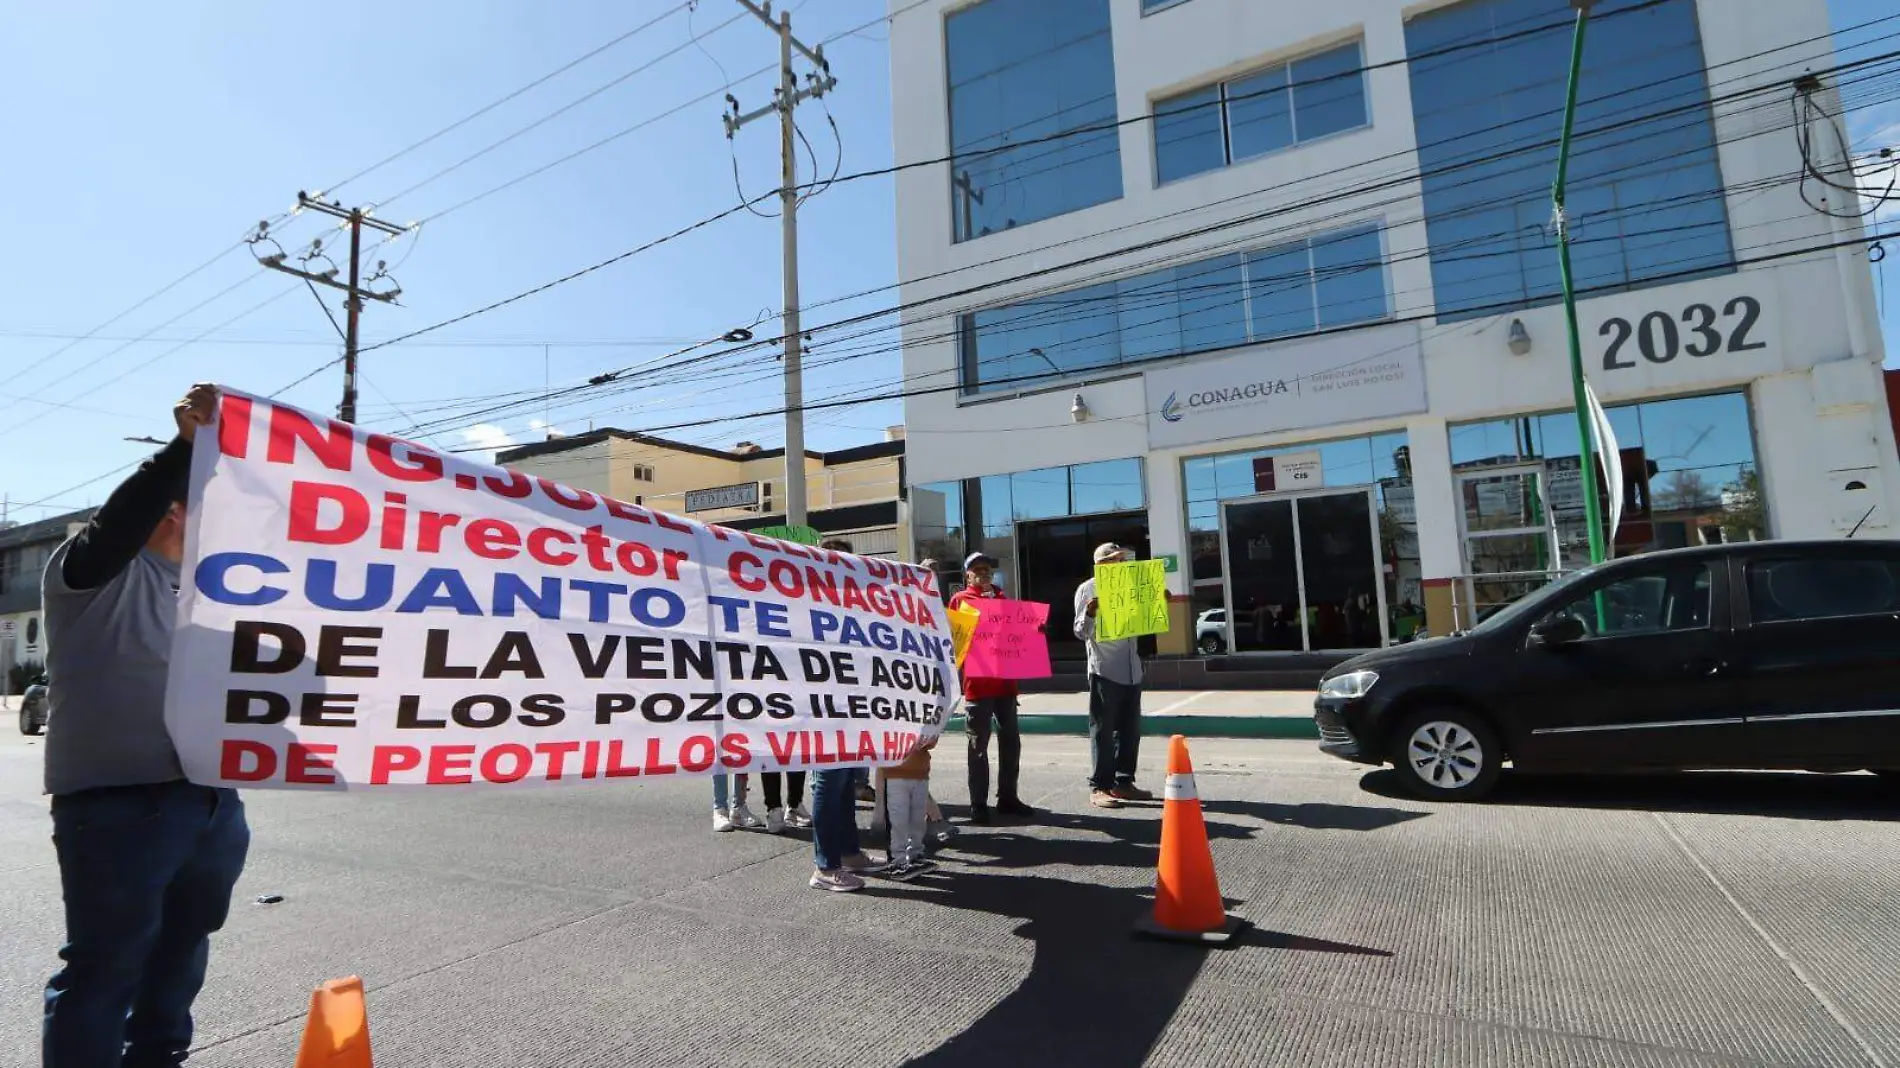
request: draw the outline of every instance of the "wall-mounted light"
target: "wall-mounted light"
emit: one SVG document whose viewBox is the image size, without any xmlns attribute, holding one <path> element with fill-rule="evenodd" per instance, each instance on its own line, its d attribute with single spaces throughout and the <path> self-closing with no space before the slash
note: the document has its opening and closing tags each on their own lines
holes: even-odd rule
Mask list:
<svg viewBox="0 0 1900 1068">
<path fill-rule="evenodd" d="M 1089 417 L 1090 411 L 1084 397 L 1078 392 L 1074 396 L 1070 412 L 1072 421 L 1079 424 L 1085 422 Z"/>
<path fill-rule="evenodd" d="M 1521 319 L 1514 318 L 1511 322 L 1508 334 L 1508 346 L 1513 355 L 1522 356 L 1528 355 L 1532 348 L 1532 340 L 1526 328 Z"/>
</svg>

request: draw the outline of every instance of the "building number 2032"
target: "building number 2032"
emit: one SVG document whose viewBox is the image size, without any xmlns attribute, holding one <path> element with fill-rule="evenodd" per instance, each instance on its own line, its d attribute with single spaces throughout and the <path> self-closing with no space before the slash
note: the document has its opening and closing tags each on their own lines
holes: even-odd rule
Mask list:
<svg viewBox="0 0 1900 1068">
<path fill-rule="evenodd" d="M 1752 337 L 1762 311 L 1759 299 L 1745 295 L 1728 300 L 1719 314 L 1711 304 L 1695 303 L 1682 310 L 1679 320 L 1664 311 L 1652 311 L 1633 324 L 1626 318 L 1609 318 L 1601 324 L 1599 336 L 1612 338 L 1602 358 L 1605 371 L 1635 368 L 1635 354 L 1626 350 L 1633 339 L 1643 359 L 1656 364 L 1668 363 L 1682 353 L 1699 358 L 1722 352 L 1735 353 L 1764 349 L 1768 344 Z"/>
</svg>

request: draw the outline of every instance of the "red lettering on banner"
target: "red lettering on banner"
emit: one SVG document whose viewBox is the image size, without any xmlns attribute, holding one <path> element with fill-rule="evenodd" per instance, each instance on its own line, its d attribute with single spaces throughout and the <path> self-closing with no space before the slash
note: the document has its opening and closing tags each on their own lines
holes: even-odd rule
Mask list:
<svg viewBox="0 0 1900 1068">
<path fill-rule="evenodd" d="M 609 740 L 607 748 L 608 754 L 607 758 L 606 777 L 611 778 L 638 776 L 642 771 L 637 765 L 628 765 L 623 762 L 623 739 Z"/>
<path fill-rule="evenodd" d="M 534 764 L 534 754 L 528 747 L 515 743 L 503 743 L 490 748 L 483 753 L 480 762 L 480 773 L 485 780 L 496 783 L 512 783 L 526 777 Z M 505 770 L 502 764 L 503 758 L 510 760 L 513 765 Z"/>
<path fill-rule="evenodd" d="M 574 563 L 578 558 L 578 554 L 571 551 L 559 556 L 548 548 L 548 543 L 557 541 L 561 544 L 571 546 L 575 543 L 573 536 L 557 528 L 537 528 L 529 532 L 526 542 L 529 555 L 538 562 L 551 566 L 563 566 Z"/>
<path fill-rule="evenodd" d="M 250 398 L 222 393 L 218 421 L 218 442 L 220 452 L 224 455 L 239 459 L 247 458 L 250 435 L 253 404 Z"/>
<path fill-rule="evenodd" d="M 442 458 L 424 447 L 410 442 L 402 442 L 384 434 L 369 434 L 367 441 L 367 451 L 370 464 L 379 473 L 394 480 L 410 482 L 428 482 L 441 478 L 444 470 Z M 395 455 L 394 446 L 400 443 L 405 447 L 406 463 Z"/>
<path fill-rule="evenodd" d="M 532 493 L 533 484 L 528 477 L 512 470 L 507 470 L 499 473 L 484 476 L 481 481 L 485 487 L 499 496 L 512 499 L 524 499 Z"/>
<path fill-rule="evenodd" d="M 680 770 L 690 773 L 698 773 L 710 769 L 716 761 L 716 746 L 713 738 L 706 735 L 694 735 L 684 740 L 681 744 L 678 758 Z"/>
<path fill-rule="evenodd" d="M 776 761 L 782 765 L 787 765 L 793 762 L 793 755 L 799 735 L 786 735 L 775 732 L 771 732 L 766 736 L 772 753 Z"/>
<path fill-rule="evenodd" d="M 273 405 L 270 412 L 267 453 L 267 460 L 272 463 L 291 465 L 296 462 L 297 445 L 301 443 L 320 464 L 333 470 L 347 471 L 351 469 L 354 437 L 351 426 L 325 418 L 322 430 L 303 413 L 295 409 Z"/>
<path fill-rule="evenodd" d="M 860 732 L 856 760 L 875 761 L 877 757 L 877 749 L 874 735 L 868 731 Z"/>
<path fill-rule="evenodd" d="M 721 764 L 727 768 L 746 768 L 751 762 L 751 754 L 747 736 L 741 733 L 727 733 L 720 738 Z"/>
<path fill-rule="evenodd" d="M 558 504 L 576 511 L 592 511 L 596 506 L 596 498 L 589 492 L 564 486 L 543 477 L 538 477 L 534 480 L 548 498 Z"/>
<path fill-rule="evenodd" d="M 413 770 L 423 763 L 423 754 L 417 747 L 402 745 L 383 745 L 375 747 L 372 753 L 370 781 L 372 785 L 387 785 L 393 773 Z"/>
<path fill-rule="evenodd" d="M 327 545 L 347 544 L 361 538 L 370 528 L 370 511 L 368 503 L 356 490 L 331 484 L 296 481 L 292 483 L 288 540 Z M 341 508 L 341 515 L 335 525 L 325 529 L 321 521 L 320 507 L 324 501 L 333 502 Z"/>
<path fill-rule="evenodd" d="M 334 765 L 328 758 L 334 757 L 339 748 L 333 745 L 297 743 L 288 744 L 285 779 L 287 783 L 321 785 L 331 785 L 337 782 Z"/>
<path fill-rule="evenodd" d="M 441 552 L 442 538 L 446 530 L 459 524 L 463 517 L 458 514 L 429 511 L 418 512 L 418 551 L 429 553 Z"/>
<path fill-rule="evenodd" d="M 639 506 L 626 503 L 610 497 L 601 496 L 600 500 L 608 514 L 617 518 L 640 523 L 652 524 L 653 520 L 647 510 Z"/>
<path fill-rule="evenodd" d="M 738 587 L 749 592 L 763 592 L 768 586 L 764 580 L 747 576 L 741 569 L 746 566 L 759 569 L 764 566 L 763 561 L 751 554 L 742 552 L 734 552 L 728 560 L 729 579 Z"/>
<path fill-rule="evenodd" d="M 652 512 L 654 521 L 663 528 L 683 533 L 693 533 L 695 528 L 694 524 L 677 518 L 666 513 L 657 510 Z"/>
<path fill-rule="evenodd" d="M 854 578 L 847 576 L 844 583 L 843 596 L 843 608 L 870 611 L 871 607 Z"/>
<path fill-rule="evenodd" d="M 535 747 L 535 752 L 547 756 L 548 762 L 546 777 L 549 781 L 559 781 L 565 777 L 566 759 L 580 749 L 581 743 L 577 741 L 539 742 Z"/>
<path fill-rule="evenodd" d="M 648 738 L 646 749 L 646 759 L 643 772 L 648 775 L 659 775 L 672 774 L 678 770 L 676 766 L 664 760 L 661 751 L 661 740 L 657 738 Z"/>
<path fill-rule="evenodd" d="M 474 778 L 471 769 L 475 745 L 437 745 L 430 748 L 426 781 L 431 785 L 451 785 L 470 784 Z"/>
<path fill-rule="evenodd" d="M 683 551 L 671 549 L 666 549 L 662 554 L 664 571 L 668 579 L 672 581 L 678 581 L 680 577 L 680 565 L 691 558 L 689 554 Z"/>
<path fill-rule="evenodd" d="M 512 525 L 497 519 L 483 518 L 470 523 L 464 530 L 464 537 L 471 552 L 478 557 L 493 560 L 506 560 L 518 556 L 521 542 L 519 532 Z"/>
<path fill-rule="evenodd" d="M 402 494 L 387 491 L 384 496 L 384 510 L 381 525 L 381 548 L 392 550 L 400 550 L 403 546 L 404 533 L 407 518 L 406 497 Z"/>
<path fill-rule="evenodd" d="M 594 778 L 598 776 L 602 745 L 598 740 L 590 740 L 585 743 L 581 778 Z"/>
<path fill-rule="evenodd" d="M 233 782 L 257 782 L 270 778 L 276 773 L 278 758 L 276 750 L 268 744 L 238 739 L 227 739 L 223 741 L 220 769 L 220 779 Z"/>
</svg>

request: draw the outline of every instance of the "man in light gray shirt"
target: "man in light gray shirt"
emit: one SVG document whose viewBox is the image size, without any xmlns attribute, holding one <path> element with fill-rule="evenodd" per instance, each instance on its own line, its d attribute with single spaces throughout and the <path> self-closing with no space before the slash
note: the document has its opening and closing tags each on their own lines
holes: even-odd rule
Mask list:
<svg viewBox="0 0 1900 1068">
<path fill-rule="evenodd" d="M 1090 731 L 1093 765 L 1089 780 L 1092 806 L 1118 809 L 1124 801 L 1151 801 L 1155 795 L 1134 785 L 1141 733 L 1141 685 L 1144 675 L 1136 638 L 1105 641 L 1096 639 L 1097 601 L 1093 577 L 1078 586 L 1074 600 L 1074 635 L 1086 643 L 1088 668 Z M 1132 560 L 1133 552 L 1113 543 L 1105 543 L 1094 549 L 1093 560 L 1096 565 Z"/>
<path fill-rule="evenodd" d="M 214 419 L 217 390 L 200 384 L 173 409 L 179 435 L 119 485 L 82 530 L 54 551 L 42 582 L 52 701 L 44 766 L 64 905 L 66 940 L 59 953 L 65 965 L 45 987 L 41 1061 L 46 1068 L 141 1068 L 183 1064 L 192 1043 L 192 1004 L 205 979 L 211 934 L 221 928 L 250 843 L 243 807 L 236 791 L 186 782 L 163 718 L 184 537 L 191 440 Z"/>
</svg>

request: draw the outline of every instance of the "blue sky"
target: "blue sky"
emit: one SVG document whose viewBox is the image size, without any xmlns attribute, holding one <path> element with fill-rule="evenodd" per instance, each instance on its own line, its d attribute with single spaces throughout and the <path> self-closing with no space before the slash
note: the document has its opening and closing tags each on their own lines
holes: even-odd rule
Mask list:
<svg viewBox="0 0 1900 1068">
<path fill-rule="evenodd" d="M 403 307 L 369 306 L 362 334 L 369 344 L 497 300 L 648 241 L 733 205 L 733 152 L 748 196 L 777 185 L 777 132 L 771 121 L 750 125 L 729 145 L 719 119 L 725 82 L 776 64 L 775 38 L 730 0 L 702 0 L 690 21 L 670 0 L 570 0 L 553 19 L 519 4 L 340 0 L 315 8 L 180 0 L 164 5 L 0 2 L 0 99 L 10 100 L 8 166 L 0 169 L 0 201 L 12 207 L 0 281 L 0 487 L 23 520 L 98 501 L 116 479 L 103 476 L 150 450 L 124 437 L 169 434 L 169 401 L 201 378 L 269 393 L 337 356 L 336 336 L 314 299 L 284 276 L 259 272 L 241 247 L 84 342 L 76 339 L 289 208 L 298 189 L 323 189 L 645 22 L 656 24 L 483 116 L 345 185 L 334 194 L 395 222 L 428 219 L 419 234 L 378 251 L 403 287 Z M 779 222 L 743 213 L 620 264 L 422 339 L 365 354 L 361 421 L 399 432 L 446 400 L 566 385 L 750 323 L 780 306 Z M 776 361 L 758 353 L 723 377 L 698 377 L 544 412 L 520 411 L 431 439 L 449 448 L 537 439 L 544 417 L 568 433 L 596 424 L 636 428 L 777 407 Z M 792 0 L 797 34 L 812 42 L 872 23 L 826 48 L 840 86 L 828 99 L 848 173 L 891 163 L 885 0 Z M 894 282 L 893 184 L 882 177 L 832 187 L 801 209 L 803 293 L 808 304 Z M 847 351 L 819 336 L 806 396 L 820 398 L 898 377 L 894 351 L 821 365 Z M 812 413 L 807 443 L 820 449 L 866 442 L 903 417 L 895 402 Z M 778 417 L 680 431 L 676 437 L 713 445 L 781 440 Z M 1900 108 L 1890 104 L 1855 115 L 1850 129 L 1865 145 L 1900 144 Z M 799 109 L 822 173 L 830 174 L 839 144 L 819 107 Z M 287 393 L 286 399 L 328 412 L 341 391 L 334 367 Z M 1830 0 L 1837 27 L 1887 15 L 1890 0 Z M 807 327 L 895 302 L 886 292 L 808 312 Z M 636 124 L 641 128 L 463 207 L 463 202 Z M 307 213 L 280 228 L 290 248 L 325 233 L 325 221 Z M 747 110 L 767 101 L 771 76 L 750 76 L 732 89 Z M 568 104 L 571 109 L 437 178 L 438 173 Z M 1859 55 L 1892 47 L 1885 27 L 1857 35 Z M 1900 311 L 1900 281 L 1885 279 L 1891 324 Z M 706 92 L 714 98 L 657 118 Z"/>
</svg>

